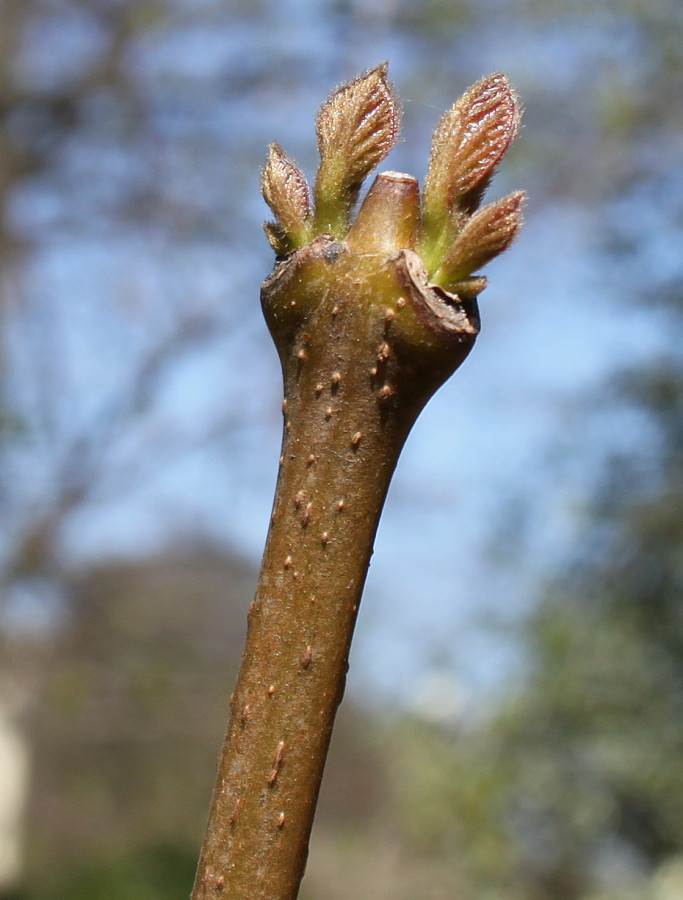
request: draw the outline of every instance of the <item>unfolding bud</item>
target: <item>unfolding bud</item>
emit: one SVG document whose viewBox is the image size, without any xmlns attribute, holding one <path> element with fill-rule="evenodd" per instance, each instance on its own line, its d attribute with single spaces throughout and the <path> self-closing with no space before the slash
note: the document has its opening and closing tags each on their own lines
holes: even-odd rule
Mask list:
<svg viewBox="0 0 683 900">
<path fill-rule="evenodd" d="M 495 168 L 502 158 L 518 129 L 520 115 L 515 95 L 504 75 L 496 73 L 481 80 L 467 90 L 442 118 L 434 134 L 424 190 L 423 207 L 422 242 L 428 268 L 433 269 L 437 261 L 453 240 L 462 223 L 463 217 L 472 213 L 478 205 Z"/>
<path fill-rule="evenodd" d="M 481 268 L 510 245 L 521 225 L 521 205 L 525 195 L 523 191 L 517 191 L 485 206 L 467 220 L 464 226 L 443 259 L 432 280 L 436 284 L 447 286 L 451 285 L 470 275 Z"/>
<path fill-rule="evenodd" d="M 320 159 L 315 188 L 315 219 L 316 233 L 329 232 L 339 238 L 343 237 L 348 226 L 350 213 L 364 179 L 387 154 L 395 141 L 399 125 L 397 105 L 386 75 L 387 63 L 383 63 L 355 79 L 344 84 L 334 92 L 321 108 L 316 121 L 317 139 Z"/>
<path fill-rule="evenodd" d="M 296 165 L 274 141 L 269 147 L 268 157 L 261 173 L 261 189 L 264 198 L 276 217 L 276 223 L 265 223 L 264 228 L 269 241 L 277 253 L 281 254 L 302 246 L 311 239 L 311 208 L 308 185 L 303 174 Z"/>
<path fill-rule="evenodd" d="M 289 244 L 286 236 L 282 228 L 276 222 L 263 222 L 263 229 L 269 244 L 277 256 L 284 256 L 289 250 Z"/>
<path fill-rule="evenodd" d="M 487 282 L 477 272 L 511 243 L 520 226 L 523 192 L 515 192 L 478 210 L 488 183 L 519 128 L 520 113 L 515 93 L 502 73 L 491 74 L 470 87 L 441 119 L 434 134 L 421 208 L 417 180 L 399 172 L 382 172 L 376 178 L 351 224 L 351 214 L 364 179 L 390 150 L 398 133 L 398 106 L 386 76 L 387 64 L 383 63 L 339 87 L 322 106 L 315 121 L 320 161 L 314 189 L 313 209 L 304 175 L 276 144 L 271 144 L 261 180 L 263 194 L 277 219 L 264 225 L 269 242 L 279 256 L 308 246 L 301 260 L 318 258 L 317 243 L 332 244 L 358 258 L 359 269 L 380 265 L 374 257 L 395 261 L 403 251 L 419 256 L 426 286 L 455 294 L 465 303 L 474 301 Z M 297 315 L 304 307 L 303 298 L 296 300 Z"/>
</svg>

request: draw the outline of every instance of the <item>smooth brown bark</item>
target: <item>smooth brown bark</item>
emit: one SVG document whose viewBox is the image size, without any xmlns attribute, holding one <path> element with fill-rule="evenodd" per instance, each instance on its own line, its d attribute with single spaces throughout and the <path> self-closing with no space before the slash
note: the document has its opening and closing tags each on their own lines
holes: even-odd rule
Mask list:
<svg viewBox="0 0 683 900">
<path fill-rule="evenodd" d="M 410 208 L 416 198 L 415 180 L 392 172 L 379 176 L 344 243 L 324 234 L 279 264 L 263 286 L 263 308 L 281 358 L 284 377 L 284 437 L 273 514 L 256 595 L 249 611 L 248 635 L 238 683 L 231 702 L 231 719 L 220 761 L 207 832 L 192 899 L 228 897 L 232 900 L 294 900 L 305 868 L 308 841 L 335 713 L 343 692 L 350 643 L 382 505 L 403 443 L 422 405 L 468 354 L 478 329 L 476 305 L 429 286 L 417 255 L 403 248 L 414 236 L 415 214 L 392 215 L 378 231 L 376 206 Z"/>
</svg>

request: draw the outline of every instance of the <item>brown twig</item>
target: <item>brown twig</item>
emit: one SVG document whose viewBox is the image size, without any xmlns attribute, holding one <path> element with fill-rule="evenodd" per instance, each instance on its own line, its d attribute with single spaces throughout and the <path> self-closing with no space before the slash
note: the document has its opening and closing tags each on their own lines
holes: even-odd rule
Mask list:
<svg viewBox="0 0 683 900">
<path fill-rule="evenodd" d="M 343 693 L 349 647 L 381 510 L 401 448 L 414 420 L 431 395 L 468 355 L 479 329 L 476 296 L 485 279 L 472 276 L 466 260 L 489 259 L 509 243 L 519 224 L 519 199 L 503 205 L 504 223 L 494 209 L 490 217 L 498 233 L 485 228 L 486 250 L 477 253 L 464 227 L 476 208 L 474 193 L 488 180 L 517 126 L 516 104 L 505 79 L 496 75 L 473 86 L 451 117 L 467 116 L 466 128 L 443 119 L 429 170 L 447 186 L 452 196 L 440 206 L 432 188 L 428 234 L 421 230 L 418 187 L 413 177 L 389 171 L 378 175 L 350 228 L 347 223 L 362 180 L 390 148 L 396 133 L 395 102 L 382 65 L 340 88 L 322 108 L 317 124 L 321 161 L 312 210 L 305 178 L 279 148 L 272 148 L 263 178 L 264 194 L 278 218 L 265 229 L 280 258 L 261 291 L 264 314 L 281 359 L 284 379 L 284 434 L 274 506 L 256 595 L 248 613 L 248 633 L 197 875 L 192 900 L 227 896 L 233 900 L 295 900 L 305 866 L 309 836 L 335 714 Z M 435 284 L 414 248 L 421 243 L 432 257 L 435 244 L 444 248 L 432 268 L 457 274 L 458 284 Z M 449 127 L 455 135 L 453 148 L 443 136 Z M 481 228 L 469 227 L 479 242 Z"/>
</svg>

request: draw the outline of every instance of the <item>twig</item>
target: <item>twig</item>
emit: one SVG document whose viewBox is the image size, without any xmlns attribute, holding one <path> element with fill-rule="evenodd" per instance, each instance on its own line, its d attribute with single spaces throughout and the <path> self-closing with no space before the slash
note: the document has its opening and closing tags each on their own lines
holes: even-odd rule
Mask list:
<svg viewBox="0 0 683 900">
<path fill-rule="evenodd" d="M 284 378 L 284 434 L 274 506 L 256 596 L 249 609 L 247 638 L 200 861 L 192 899 L 226 897 L 232 900 L 295 900 L 305 866 L 310 830 L 336 710 L 343 693 L 349 648 L 381 509 L 404 440 L 427 399 L 466 358 L 478 332 L 477 294 L 486 282 L 471 272 L 508 246 L 520 224 L 520 193 L 475 212 L 484 189 L 516 130 L 519 116 L 514 96 L 504 76 L 494 75 L 478 83 L 444 116 L 435 134 L 421 220 L 418 186 L 414 177 L 394 172 L 379 173 L 349 229 L 352 208 L 363 180 L 389 150 L 397 133 L 397 109 L 383 64 L 338 89 L 323 106 L 316 122 L 321 160 L 312 203 L 304 176 L 276 144 L 271 147 L 261 184 L 277 220 L 265 226 L 279 261 L 261 289 L 264 314 L 281 359 Z"/>
</svg>

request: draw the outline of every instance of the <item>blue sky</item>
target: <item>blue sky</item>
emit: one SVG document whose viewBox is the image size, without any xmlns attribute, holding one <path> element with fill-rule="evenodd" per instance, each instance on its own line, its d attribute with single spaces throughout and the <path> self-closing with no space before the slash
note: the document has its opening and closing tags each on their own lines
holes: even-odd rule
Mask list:
<svg viewBox="0 0 683 900">
<path fill-rule="evenodd" d="M 500 637 L 487 638 L 478 626 L 491 613 L 513 616 L 528 607 L 540 581 L 572 550 L 601 461 L 613 447 L 638 445 L 641 423 L 619 411 L 588 415 L 609 373 L 626 359 L 636 363 L 662 351 L 668 339 L 662 316 L 641 302 L 623 303 L 625 283 L 611 268 L 601 238 L 608 210 L 600 179 L 628 165 L 627 148 L 612 147 L 609 159 L 597 159 L 601 87 L 626 96 L 642 87 L 650 58 L 643 34 L 610 4 L 591 5 L 591 18 L 529 20 L 520 2 L 483 3 L 469 25 L 426 34 L 399 19 L 400 3 L 313 4 L 284 0 L 245 14 L 231 4 L 180 4 L 162 27 L 140 31 L 124 62 L 151 123 L 149 135 L 130 138 L 119 98 L 97 91 L 83 101 L 83 128 L 64 144 L 49 170 L 17 184 L 4 214 L 13 232 L 33 245 L 20 283 L 6 282 L 10 386 L 17 408 L 33 410 L 27 437 L 9 454 L 15 531 L 48 506 L 64 460 L 58 451 L 80 434 L 105 433 L 98 459 L 105 475 L 59 528 L 59 553 L 70 562 L 152 553 L 171 539 L 205 536 L 225 542 L 257 561 L 265 537 L 279 449 L 280 371 L 258 310 L 258 286 L 273 262 L 259 225 L 268 212 L 258 195 L 258 171 L 268 142 L 276 138 L 313 176 L 315 109 L 337 82 L 386 57 L 405 107 L 403 139 L 384 166 L 424 174 L 431 130 L 440 114 L 470 82 L 495 69 L 508 72 L 526 107 L 526 126 L 491 192 L 494 197 L 519 187 L 529 190 L 525 229 L 511 250 L 488 268 L 490 285 L 481 298 L 483 331 L 467 363 L 433 400 L 414 428 L 398 470 L 380 530 L 355 642 L 349 689 L 366 693 L 367 679 L 384 696 L 407 698 L 432 667 L 452 669 L 472 690 L 496 684 L 510 661 Z M 42 90 L 73 81 L 101 52 L 107 37 L 83 9 L 71 17 L 45 15 L 28 33 L 17 77 Z M 131 367 L 184 317 L 210 325 L 207 333 L 185 347 L 155 382 L 153 409 L 141 419 L 117 418 Z M 648 223 L 653 260 L 675 273 L 679 255 L 647 197 L 636 193 L 611 212 L 628 232 L 629 223 Z M 492 548 L 519 508 L 523 535 L 511 558 L 493 565 Z M 164 202 L 137 221 L 126 218 L 127 202 L 156 182 Z"/>
</svg>

